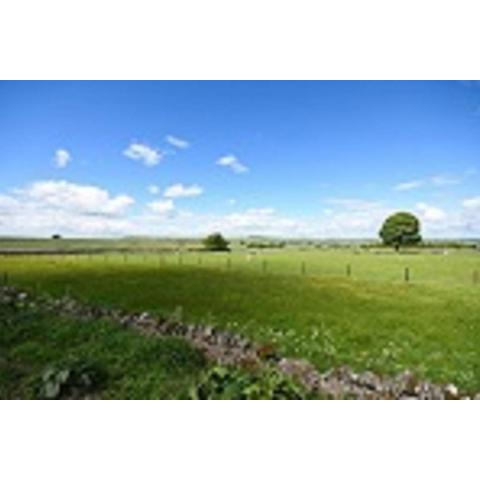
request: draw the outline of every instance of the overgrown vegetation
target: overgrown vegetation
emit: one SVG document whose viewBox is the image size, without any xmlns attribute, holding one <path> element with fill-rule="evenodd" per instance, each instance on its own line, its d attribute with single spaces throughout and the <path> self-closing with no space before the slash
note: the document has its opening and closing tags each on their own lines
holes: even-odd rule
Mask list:
<svg viewBox="0 0 480 480">
<path fill-rule="evenodd" d="M 109 398 L 123 399 L 188 398 L 193 387 L 200 379 L 202 372 L 208 367 L 202 355 L 183 340 L 176 338 L 147 338 L 109 321 L 77 321 L 34 312 L 24 313 L 5 307 L 0 307 L 0 398 L 56 399 Z"/>
<path fill-rule="evenodd" d="M 272 369 L 254 372 L 250 371 L 245 371 L 235 368 L 229 368 L 222 366 L 215 366 L 206 373 L 199 383 L 191 391 L 191 398 L 201 400 L 220 399 L 259 400 L 306 399 L 310 398 L 306 391 L 299 386 L 292 380 Z"/>
<path fill-rule="evenodd" d="M 49 365 L 42 373 L 40 378 L 37 383 L 35 391 L 37 397 L 42 399 L 83 398 L 101 390 L 102 386 L 106 379 L 106 375 L 102 368 L 97 365 L 84 360 L 65 360 L 57 363 Z"/>
</svg>

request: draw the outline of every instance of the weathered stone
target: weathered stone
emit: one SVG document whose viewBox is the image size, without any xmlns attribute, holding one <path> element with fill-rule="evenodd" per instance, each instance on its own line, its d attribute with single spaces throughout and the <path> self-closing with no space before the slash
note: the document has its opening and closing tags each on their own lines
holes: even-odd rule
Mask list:
<svg viewBox="0 0 480 480">
<path fill-rule="evenodd" d="M 234 365 L 253 370 L 269 365 L 274 367 L 284 374 L 293 378 L 311 391 L 319 393 L 328 398 L 389 399 L 448 399 L 469 398 L 461 395 L 456 385 L 450 384 L 444 387 L 420 380 L 409 370 L 395 376 L 383 378 L 370 371 L 356 373 L 346 366 L 339 367 L 322 374 L 309 362 L 303 359 L 280 358 L 272 344 L 257 345 L 241 335 L 218 330 L 212 326 L 188 324 L 182 321 L 182 311 L 180 307 L 168 318 L 158 317 L 148 312 L 130 313 L 98 306 L 86 305 L 69 297 L 54 299 L 46 295 L 35 296 L 35 301 L 31 301 L 28 294 L 11 287 L 0 287 L 0 303 L 18 308 L 36 308 L 70 315 L 80 320 L 106 318 L 111 318 L 123 325 L 131 327 L 146 335 L 173 335 L 185 338 L 202 351 L 208 359 L 224 365 Z M 472 398 L 480 400 L 480 392 Z"/>
<path fill-rule="evenodd" d="M 447 399 L 458 399 L 459 397 L 459 393 L 458 389 L 455 385 L 451 384 L 449 384 L 444 387 L 445 397 Z"/>
</svg>

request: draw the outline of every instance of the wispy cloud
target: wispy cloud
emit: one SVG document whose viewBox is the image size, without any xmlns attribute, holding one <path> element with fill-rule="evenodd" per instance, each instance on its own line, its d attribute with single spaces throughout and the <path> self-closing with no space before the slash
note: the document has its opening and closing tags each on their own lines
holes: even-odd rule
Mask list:
<svg viewBox="0 0 480 480">
<path fill-rule="evenodd" d="M 190 143 L 186 140 L 180 138 L 173 135 L 168 135 L 165 137 L 165 141 L 172 146 L 178 149 L 186 149 L 190 147 Z"/>
<path fill-rule="evenodd" d="M 419 203 L 415 206 L 419 212 L 422 219 L 428 222 L 437 222 L 445 220 L 446 216 L 445 211 L 440 208 L 424 203 Z"/>
<path fill-rule="evenodd" d="M 72 158 L 70 152 L 65 149 L 57 149 L 55 152 L 54 158 L 54 162 L 58 169 L 59 168 L 65 168 L 72 160 Z"/>
<path fill-rule="evenodd" d="M 252 233 L 261 231 L 265 234 L 281 235 L 287 232 L 293 233 L 303 225 L 299 220 L 282 216 L 276 212 L 274 208 L 253 208 L 243 211 L 230 214 L 218 219 L 218 225 L 227 231 Z"/>
<path fill-rule="evenodd" d="M 168 186 L 164 193 L 164 197 L 171 198 L 193 197 L 201 195 L 203 192 L 203 188 L 197 185 L 186 186 L 180 183 L 179 183 Z"/>
<path fill-rule="evenodd" d="M 160 193 L 160 189 L 157 185 L 153 185 L 153 184 L 147 187 L 148 192 L 153 195 L 158 195 Z"/>
<path fill-rule="evenodd" d="M 480 196 L 470 198 L 466 199 L 462 202 L 462 206 L 467 209 L 474 210 L 479 210 L 480 212 Z"/>
<path fill-rule="evenodd" d="M 454 175 L 443 174 L 435 175 L 425 179 L 417 179 L 400 183 L 394 186 L 393 190 L 400 192 L 404 191 L 408 191 L 420 188 L 429 186 L 434 187 L 442 187 L 460 184 L 462 182 L 462 178 L 467 177 L 472 175 L 472 173 L 466 173 L 462 177 L 452 176 Z"/>
<path fill-rule="evenodd" d="M 145 144 L 137 143 L 133 142 L 123 152 L 124 155 L 132 160 L 139 161 L 145 165 L 145 166 L 150 167 L 157 165 L 161 161 L 163 157 L 162 152 L 156 149 Z"/>
<path fill-rule="evenodd" d="M 414 180 L 412 181 L 411 181 L 400 183 L 394 186 L 394 190 L 397 191 L 407 191 L 415 189 L 420 187 L 425 183 L 421 180 Z"/>
<path fill-rule="evenodd" d="M 382 207 L 381 203 L 376 201 L 372 201 L 354 198 L 337 198 L 335 197 L 326 199 L 325 203 L 336 207 L 340 207 L 346 210 L 356 211 L 361 210 L 368 210 L 377 209 Z"/>
<path fill-rule="evenodd" d="M 241 163 L 237 157 L 233 155 L 227 155 L 222 157 L 217 160 L 217 165 L 231 169 L 234 173 L 239 174 L 245 173 L 249 171 L 248 167 Z"/>
<path fill-rule="evenodd" d="M 460 183 L 460 179 L 447 175 L 437 175 L 432 177 L 431 176 L 430 182 L 431 180 L 432 185 L 439 187 L 451 185 L 455 185 Z"/>
<path fill-rule="evenodd" d="M 173 201 L 171 199 L 167 200 L 159 200 L 151 202 L 147 204 L 148 207 L 151 211 L 152 212 L 156 214 L 166 214 L 172 212 L 175 208 Z"/>
</svg>

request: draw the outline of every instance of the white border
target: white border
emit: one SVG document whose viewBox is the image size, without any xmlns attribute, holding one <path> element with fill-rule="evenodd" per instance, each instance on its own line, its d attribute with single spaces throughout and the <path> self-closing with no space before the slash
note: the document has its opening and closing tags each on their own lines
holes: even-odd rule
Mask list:
<svg viewBox="0 0 480 480">
<path fill-rule="evenodd" d="M 117 479 L 185 479 L 194 478 L 214 480 L 277 479 L 307 479 L 311 478 L 384 480 L 468 478 L 477 471 L 478 446 L 476 440 L 479 425 L 478 406 L 477 402 L 312 401 L 254 402 L 226 401 L 194 402 L 168 401 L 162 402 L 136 401 L 64 402 L 3 402 L 0 406 L 0 450 L 2 454 L 0 473 L 7 480 L 23 480 L 33 478 L 54 480 Z"/>
<path fill-rule="evenodd" d="M 9 79 L 303 79 L 463 79 L 480 78 L 478 56 L 479 34 L 478 21 L 480 8 L 475 0 L 316 0 L 229 0 L 127 0 L 110 1 L 104 0 L 3 0 L 0 6 L 0 78 Z"/>
<path fill-rule="evenodd" d="M 0 6 L 0 79 L 431 79 L 480 79 L 478 1 L 366 0 L 307 1 L 227 0 L 124 1 L 88 0 L 3 0 Z M 0 402 L 0 475 L 7 480 L 124 478 L 209 479 L 344 479 L 466 478 L 476 473 L 478 417 L 476 402 Z"/>
</svg>

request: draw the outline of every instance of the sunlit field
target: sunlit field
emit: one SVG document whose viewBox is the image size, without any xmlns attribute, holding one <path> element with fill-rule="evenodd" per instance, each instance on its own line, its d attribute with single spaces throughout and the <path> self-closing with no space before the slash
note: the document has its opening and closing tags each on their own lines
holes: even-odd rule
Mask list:
<svg viewBox="0 0 480 480">
<path fill-rule="evenodd" d="M 456 251 L 414 251 L 397 254 L 385 249 L 380 250 L 299 248 L 289 246 L 284 249 L 251 251 L 238 248 L 230 253 L 178 252 L 172 251 L 145 252 L 89 253 L 65 255 L 13 255 L 0 257 L 1 281 L 24 287 L 34 292 L 47 292 L 57 296 L 68 294 L 91 303 L 134 310 L 168 313 L 181 308 L 185 321 L 211 324 L 247 335 L 252 339 L 273 344 L 282 354 L 309 359 L 321 370 L 347 363 L 359 371 L 369 369 L 386 375 L 408 369 L 436 382 L 453 382 L 467 391 L 480 391 L 480 353 L 478 349 L 480 338 L 480 255 L 476 250 Z"/>
</svg>

